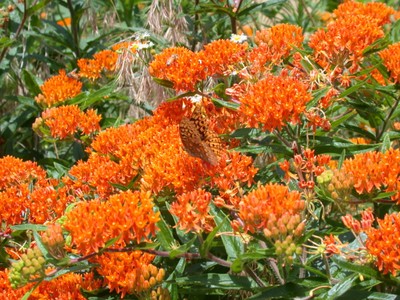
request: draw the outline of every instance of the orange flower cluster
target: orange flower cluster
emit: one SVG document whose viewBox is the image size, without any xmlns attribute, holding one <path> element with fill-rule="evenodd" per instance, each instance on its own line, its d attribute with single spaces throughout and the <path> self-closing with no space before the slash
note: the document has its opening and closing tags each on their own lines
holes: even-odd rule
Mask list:
<svg viewBox="0 0 400 300">
<path fill-rule="evenodd" d="M 186 232 L 193 231 L 197 232 L 208 231 L 212 231 L 214 224 L 210 224 L 212 221 L 212 216 L 208 214 L 209 210 L 209 205 L 211 201 L 212 197 L 211 193 L 205 191 L 200 189 L 194 191 L 182 194 L 178 196 L 176 201 L 171 204 L 170 210 L 171 214 L 175 215 L 179 219 L 177 224 L 181 230 L 183 230 Z"/>
<path fill-rule="evenodd" d="M 72 137 L 75 133 L 80 132 L 87 135 L 91 134 L 101 129 L 99 123 L 102 117 L 96 113 L 93 109 L 89 109 L 85 112 L 81 111 L 77 105 L 70 105 L 68 106 L 63 106 L 46 109 L 43 113 L 41 117 L 36 119 L 33 128 L 38 134 L 46 134 L 48 129 L 43 127 L 44 123 L 50 130 L 51 136 L 55 138 L 64 139 L 68 137 Z"/>
<path fill-rule="evenodd" d="M 68 273 L 50 281 L 43 281 L 32 293 L 29 298 L 31 300 L 55 299 L 62 300 L 68 300 L 73 299 L 82 300 L 87 299 L 81 293 L 81 289 L 89 291 L 97 290 L 102 286 L 102 282 L 100 280 L 96 280 L 93 273 L 87 273 L 82 275 L 74 273 Z M 7 269 L 0 272 L 0 298 L 10 300 L 19 300 L 33 287 L 34 283 L 29 284 L 19 289 L 12 289 L 8 277 L 8 273 Z"/>
<path fill-rule="evenodd" d="M 66 219 L 63 225 L 66 230 L 70 233 L 72 239 L 71 246 L 80 254 L 85 255 L 98 251 L 105 246 L 110 239 L 119 238 L 113 245 L 119 247 L 123 247 L 133 240 L 138 243 L 148 239 L 151 235 L 155 233 L 157 223 L 160 215 L 153 210 L 154 205 L 149 193 L 134 191 L 136 192 L 127 191 L 111 196 L 107 201 L 103 202 L 97 199 L 78 203 L 74 208 L 66 214 Z"/>
<path fill-rule="evenodd" d="M 371 193 L 375 189 L 379 190 L 382 189 L 386 192 L 392 192 L 396 193 L 390 198 L 400 204 L 400 149 L 389 149 L 386 153 L 374 152 L 368 152 L 360 154 L 356 154 L 353 159 L 349 159 L 344 161 L 342 168 L 345 173 L 349 174 L 353 177 L 355 190 L 360 194 L 363 193 Z"/>
<path fill-rule="evenodd" d="M 263 72 L 265 68 L 269 69 L 266 63 L 269 62 L 272 64 L 278 64 L 281 60 L 289 55 L 293 48 L 301 48 L 304 37 L 302 33 L 302 28 L 295 25 L 287 24 L 279 24 L 270 28 L 261 30 L 256 32 L 255 42 L 256 42 L 258 46 L 252 49 L 248 54 L 248 59 L 251 64 L 251 68 L 250 69 L 252 73 Z"/>
<path fill-rule="evenodd" d="M 117 253 L 106 253 L 96 258 L 96 262 L 101 265 L 97 268 L 98 273 L 104 277 L 105 282 L 108 286 L 111 292 L 115 290 L 119 294 L 121 294 L 121 298 L 124 298 L 126 294 L 134 294 L 139 295 L 150 291 L 155 285 L 160 284 L 163 280 L 165 273 L 164 269 L 159 269 L 150 263 L 154 260 L 154 256 L 140 251 L 134 251 L 129 253 L 125 252 Z"/>
<path fill-rule="evenodd" d="M 331 66 L 340 68 L 336 70 L 339 74 L 346 69 L 351 73 L 357 71 L 358 67 L 357 63 L 362 59 L 364 50 L 378 39 L 385 35 L 381 27 L 384 23 L 388 22 L 389 16 L 394 13 L 394 10 L 381 3 L 370 3 L 366 4 L 351 2 L 347 2 L 341 5 L 334 11 L 338 18 L 327 26 L 327 31 L 321 29 L 314 33 L 310 38 L 309 45 L 315 52 L 314 56 L 317 62 L 324 68 Z"/>
<path fill-rule="evenodd" d="M 242 44 L 235 43 L 229 40 L 219 39 L 221 40 L 216 40 L 204 46 L 204 50 L 200 51 L 197 55 L 202 62 L 206 67 L 206 71 L 208 76 L 219 75 L 226 75 L 226 72 L 233 71 L 233 66 L 244 59 L 248 45 L 246 44 L 248 43 Z"/>
<path fill-rule="evenodd" d="M 46 81 L 40 88 L 42 93 L 35 97 L 35 101 L 48 107 L 74 97 L 81 93 L 82 86 L 82 82 L 72 77 L 70 77 L 66 74 L 65 70 L 60 70 L 58 75 L 54 76 Z"/>
<path fill-rule="evenodd" d="M 204 80 L 209 76 L 220 75 L 225 75 L 232 72 L 234 65 L 241 61 L 245 56 L 245 52 L 247 48 L 247 44 L 238 44 L 228 40 L 217 40 L 205 46 L 203 51 L 195 53 L 183 47 L 173 47 L 165 49 L 159 54 L 155 56 L 154 60 L 149 64 L 149 71 L 151 76 L 172 82 L 175 90 L 180 91 L 195 91 L 198 83 Z"/>
<path fill-rule="evenodd" d="M 137 175 L 137 171 L 133 167 L 125 168 L 113 160 L 108 156 L 92 153 L 89 157 L 87 161 L 80 161 L 70 169 L 69 174 L 72 176 L 64 176 L 63 181 L 67 186 L 73 190 L 78 197 L 84 197 L 94 198 L 99 197 L 102 201 L 111 195 L 118 192 L 118 189 L 112 184 L 118 184 L 126 186 L 133 177 Z"/>
<path fill-rule="evenodd" d="M 392 214 L 386 214 L 383 220 L 381 219 L 377 219 L 380 228 L 372 228 L 365 233 L 367 233 L 366 248 L 370 254 L 376 257 L 376 261 L 375 263 L 379 270 L 383 272 L 383 274 L 391 273 L 393 276 L 397 276 L 397 274 L 400 269 L 400 243 L 399 245 L 400 237 L 400 213 L 394 213 Z"/>
<path fill-rule="evenodd" d="M 101 77 L 101 73 L 103 70 L 111 72 L 115 71 L 116 65 L 118 58 L 118 52 L 111 50 L 104 50 L 94 54 L 93 59 L 80 59 L 76 62 L 79 68 L 79 74 L 81 77 L 85 77 L 93 80 Z"/>
<path fill-rule="evenodd" d="M 206 78 L 206 72 L 204 63 L 197 55 L 197 54 L 183 47 L 173 47 L 165 49 L 159 54 L 157 54 L 149 66 L 149 71 L 151 76 L 172 82 L 175 90 L 180 91 L 196 91 L 196 84 Z"/>
<path fill-rule="evenodd" d="M 243 197 L 239 205 L 239 216 L 244 223 L 243 228 L 245 231 L 249 231 L 253 233 L 259 230 L 268 229 L 271 233 L 280 228 L 275 228 L 279 221 L 286 225 L 291 220 L 291 216 L 296 216 L 304 210 L 305 206 L 305 201 L 300 198 L 300 193 L 296 191 L 289 191 L 286 186 L 275 184 L 267 184 L 259 187 Z M 297 220 L 297 224 L 291 224 L 291 227 L 284 230 L 287 234 L 289 228 L 291 232 L 297 228 L 292 226 L 300 225 L 300 220 Z"/>
<path fill-rule="evenodd" d="M 399 83 L 400 81 L 400 42 L 394 44 L 389 46 L 384 50 L 382 50 L 379 54 L 382 59 L 384 64 L 386 67 L 391 73 L 391 77 L 394 79 L 395 83 Z"/>
<path fill-rule="evenodd" d="M 240 110 L 244 115 L 248 117 L 248 125 L 255 127 L 261 127 L 264 131 L 268 130 L 281 129 L 288 122 L 299 123 L 300 115 L 305 110 L 307 102 L 311 101 L 312 97 L 307 91 L 307 86 L 297 79 L 284 76 L 269 76 L 248 87 L 248 91 L 240 99 L 241 105 Z"/>
<path fill-rule="evenodd" d="M 380 26 L 390 22 L 390 16 L 394 14 L 395 10 L 383 3 L 376 2 L 364 3 L 352 1 L 347 1 L 338 6 L 340 7 L 333 11 L 337 18 L 351 18 L 357 15 L 364 15 L 370 18 Z"/>
<path fill-rule="evenodd" d="M 47 180 L 45 171 L 34 163 L 29 161 L 25 162 L 19 159 L 9 156 L 0 159 L 0 208 L 2 221 L 9 225 L 19 224 L 26 218 L 29 222 L 41 224 L 48 220 L 61 216 L 67 204 L 73 201 L 73 198 L 67 195 L 67 190 L 64 188 L 54 189 L 58 184 L 58 180 Z"/>
</svg>

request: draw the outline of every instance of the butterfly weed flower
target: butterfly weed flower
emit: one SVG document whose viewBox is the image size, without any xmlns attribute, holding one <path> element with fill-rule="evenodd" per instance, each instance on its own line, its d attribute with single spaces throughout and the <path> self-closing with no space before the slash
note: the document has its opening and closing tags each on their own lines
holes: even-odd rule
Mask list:
<svg viewBox="0 0 400 300">
<path fill-rule="evenodd" d="M 209 213 L 209 209 L 212 198 L 212 194 L 201 189 L 193 191 L 189 192 L 178 195 L 176 201 L 171 204 L 170 210 L 171 214 L 175 215 L 178 219 L 177 226 L 182 230 L 186 232 L 193 231 L 198 233 L 204 231 L 208 232 L 212 231 L 214 226 L 213 217 Z"/>
<path fill-rule="evenodd" d="M 394 13 L 394 10 L 384 4 L 372 3 L 364 4 L 349 1 L 340 5 L 334 12 L 337 16 L 337 20 L 327 25 L 327 30 L 321 29 L 315 32 L 310 38 L 309 45 L 314 51 L 314 55 L 316 62 L 324 68 L 335 68 L 332 74 L 335 78 L 344 71 L 348 70 L 349 74 L 353 74 L 359 69 L 358 64 L 363 58 L 363 51 L 377 40 L 385 35 L 381 26 L 388 22 L 390 15 Z"/>
<path fill-rule="evenodd" d="M 50 130 L 50 134 L 53 138 L 64 139 L 68 137 L 72 137 L 75 133 L 81 132 L 79 133 L 89 135 L 101 129 L 99 124 L 101 117 L 93 109 L 89 109 L 85 112 L 81 111 L 77 105 L 70 105 L 68 106 L 63 106 L 46 109 L 42 114 L 40 119 L 38 117 L 33 125 L 34 130 L 42 134 L 46 134 L 46 128 L 42 128 L 43 124 Z"/>
<path fill-rule="evenodd" d="M 381 51 L 379 54 L 382 59 L 385 66 L 390 72 L 390 76 L 394 79 L 395 83 L 399 83 L 400 81 L 400 42 L 399 42 L 392 45 L 389 45 L 387 49 Z"/>
<path fill-rule="evenodd" d="M 286 122 L 297 123 L 300 121 L 300 115 L 305 111 L 306 105 L 313 97 L 307 91 L 308 86 L 295 78 L 284 76 L 268 76 L 249 87 L 247 92 L 242 95 L 240 99 L 240 110 L 244 115 L 248 117 L 248 125 L 254 127 L 259 127 L 264 131 L 270 131 L 284 127 Z"/>
<path fill-rule="evenodd" d="M 279 24 L 270 28 L 261 30 L 256 32 L 255 42 L 258 45 L 248 52 L 247 57 L 250 64 L 250 69 L 252 74 L 261 73 L 270 68 L 267 63 L 274 65 L 280 63 L 282 59 L 288 57 L 291 52 L 294 48 L 301 48 L 304 37 L 302 33 L 301 27 L 289 24 Z"/>
<path fill-rule="evenodd" d="M 111 292 L 114 291 L 122 296 L 121 298 L 131 294 L 138 296 L 142 296 L 141 299 L 149 299 L 148 297 L 152 290 L 162 283 L 165 275 L 164 269 L 158 268 L 151 264 L 154 259 L 154 255 L 153 255 L 139 251 L 131 251 L 133 252 L 109 253 L 105 253 L 95 259 L 99 265 L 96 269 L 99 274 L 104 277 L 104 282 Z"/>
<path fill-rule="evenodd" d="M 175 90 L 184 92 L 185 91 L 196 91 L 196 84 L 206 78 L 205 67 L 197 54 L 184 47 L 172 47 L 163 50 L 163 51 L 155 56 L 153 61 L 149 65 L 149 71 L 151 76 L 172 82 Z"/>
<path fill-rule="evenodd" d="M 248 47 L 248 43 L 237 43 L 229 40 L 219 39 L 221 40 L 216 40 L 204 46 L 204 50 L 200 51 L 198 54 L 198 56 L 204 66 L 206 70 L 207 76 L 212 76 L 216 75 L 223 76 L 228 72 L 237 64 L 243 61 L 245 57 L 246 51 Z"/>
<path fill-rule="evenodd" d="M 40 88 L 41 94 L 35 97 L 36 102 L 45 106 L 49 107 L 58 104 L 76 96 L 81 93 L 82 86 L 82 82 L 72 77 L 68 76 L 64 70 L 60 70 L 58 75 L 54 76 L 47 80 L 45 82 Z"/>
<path fill-rule="evenodd" d="M 94 80 L 100 78 L 103 71 L 114 72 L 115 70 L 118 58 L 118 52 L 111 50 L 103 50 L 93 55 L 93 59 L 88 59 L 84 58 L 77 60 L 77 64 L 79 68 L 79 76 L 84 77 Z"/>
<path fill-rule="evenodd" d="M 400 215 L 399 213 L 394 213 L 390 214 L 386 214 L 383 219 L 377 219 L 378 228 L 370 228 L 367 232 L 366 249 L 375 259 L 375 264 L 378 268 L 384 274 L 390 273 L 394 276 L 396 276 L 400 270 Z"/>
<path fill-rule="evenodd" d="M 256 189 L 243 196 L 239 204 L 239 216 L 243 223 L 243 229 L 245 232 L 250 231 L 251 233 L 262 232 L 269 241 L 275 245 L 276 254 L 281 256 L 285 259 L 292 260 L 294 254 L 298 252 L 298 246 L 296 246 L 296 240 L 303 235 L 305 224 L 302 220 L 301 216 L 305 206 L 305 201 L 301 199 L 300 193 L 296 191 L 289 191 L 286 186 L 275 184 L 267 184 L 263 186 L 260 186 Z"/>
<path fill-rule="evenodd" d="M 71 242 L 70 247 L 82 255 L 87 255 L 93 252 L 97 252 L 104 247 L 110 239 L 117 238 L 113 246 L 120 247 L 124 247 L 132 241 L 138 244 L 143 241 L 147 241 L 156 232 L 156 224 L 159 219 L 159 214 L 153 210 L 154 205 L 149 193 L 136 191 L 134 192 L 128 191 L 113 195 L 103 203 L 99 199 L 79 203 L 70 211 L 66 215 L 66 219 L 62 227 L 71 234 Z"/>
</svg>

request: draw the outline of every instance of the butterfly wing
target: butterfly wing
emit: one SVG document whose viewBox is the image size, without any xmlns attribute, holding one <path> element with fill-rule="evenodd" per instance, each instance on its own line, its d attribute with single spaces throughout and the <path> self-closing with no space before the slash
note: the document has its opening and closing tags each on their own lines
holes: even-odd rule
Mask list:
<svg viewBox="0 0 400 300">
<path fill-rule="evenodd" d="M 218 164 L 218 158 L 208 143 L 202 139 L 202 135 L 197 127 L 195 122 L 185 117 L 181 121 L 179 127 L 180 131 L 180 135 L 183 146 L 186 152 L 188 152 L 191 156 L 199 158 L 209 163 L 214 166 Z"/>
</svg>

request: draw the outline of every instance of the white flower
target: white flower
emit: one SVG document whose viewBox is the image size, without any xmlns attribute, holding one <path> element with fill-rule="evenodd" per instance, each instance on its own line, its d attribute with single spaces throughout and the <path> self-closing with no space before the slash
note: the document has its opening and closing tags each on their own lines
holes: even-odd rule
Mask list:
<svg viewBox="0 0 400 300">
<path fill-rule="evenodd" d="M 196 95 L 189 97 L 188 97 L 191 101 L 193 103 L 197 103 L 201 101 L 202 100 L 202 96 L 197 94 Z"/>
<path fill-rule="evenodd" d="M 136 45 L 136 49 L 140 50 L 150 48 L 154 46 L 154 43 L 152 42 L 146 42 L 144 43 L 139 43 Z"/>
<path fill-rule="evenodd" d="M 239 43 L 238 44 L 245 42 L 247 40 L 247 36 L 243 34 L 238 35 L 236 34 L 232 34 L 230 40 L 231 41 L 235 43 Z"/>
</svg>

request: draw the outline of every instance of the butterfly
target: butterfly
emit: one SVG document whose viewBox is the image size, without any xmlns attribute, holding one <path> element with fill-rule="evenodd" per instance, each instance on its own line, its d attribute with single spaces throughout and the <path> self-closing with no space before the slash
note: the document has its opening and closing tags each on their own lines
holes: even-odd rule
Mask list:
<svg viewBox="0 0 400 300">
<path fill-rule="evenodd" d="M 203 107 L 197 103 L 190 118 L 183 117 L 179 125 L 180 135 L 184 150 L 190 154 L 191 156 L 199 158 L 208 163 L 214 166 L 218 164 L 220 154 L 221 154 L 223 146 L 221 140 L 216 133 L 209 128 L 208 119 L 203 111 Z"/>
</svg>

